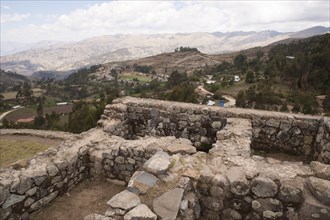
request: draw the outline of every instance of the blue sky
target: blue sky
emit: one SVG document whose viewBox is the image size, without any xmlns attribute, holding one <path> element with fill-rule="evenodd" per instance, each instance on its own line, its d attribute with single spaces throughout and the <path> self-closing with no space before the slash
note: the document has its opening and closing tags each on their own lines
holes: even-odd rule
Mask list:
<svg viewBox="0 0 330 220">
<path fill-rule="evenodd" d="M 75 41 L 94 36 L 118 34 L 147 34 L 189 32 L 214 32 L 275 30 L 285 32 L 301 30 L 315 25 L 329 26 L 329 0 L 313 1 L 161 1 L 75 1 L 28 1 L 11 1 L 1 0 L 1 41 L 33 42 L 43 40 Z"/>
</svg>

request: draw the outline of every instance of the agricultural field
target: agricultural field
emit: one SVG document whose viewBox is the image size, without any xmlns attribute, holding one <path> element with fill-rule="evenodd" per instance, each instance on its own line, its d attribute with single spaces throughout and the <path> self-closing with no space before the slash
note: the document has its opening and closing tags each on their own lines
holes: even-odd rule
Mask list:
<svg viewBox="0 0 330 220">
<path fill-rule="evenodd" d="M 11 121 L 15 122 L 19 119 L 31 118 L 32 117 L 36 116 L 36 109 L 32 108 L 21 108 L 9 113 L 9 114 L 4 117 L 6 119 L 9 121 Z M 48 107 L 44 108 L 44 114 L 50 114 L 53 112 L 55 112 L 59 114 L 67 114 L 71 112 L 72 110 L 73 105 L 64 105 L 62 106 L 56 106 Z"/>
<path fill-rule="evenodd" d="M 4 97 L 3 100 L 11 100 L 16 99 L 17 92 L 5 92 L 0 94 Z"/>
<path fill-rule="evenodd" d="M 149 82 L 153 79 L 149 76 L 144 74 L 133 72 L 129 72 L 131 73 L 124 73 L 119 76 L 120 78 L 120 79 L 129 81 L 133 81 L 135 79 L 139 80 L 140 82 L 145 83 Z"/>
</svg>

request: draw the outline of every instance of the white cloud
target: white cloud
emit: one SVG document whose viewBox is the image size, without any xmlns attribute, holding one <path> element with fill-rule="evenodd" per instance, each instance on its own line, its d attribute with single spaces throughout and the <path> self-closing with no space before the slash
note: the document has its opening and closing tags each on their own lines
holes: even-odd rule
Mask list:
<svg viewBox="0 0 330 220">
<path fill-rule="evenodd" d="M 11 22 L 16 22 L 21 21 L 29 17 L 31 15 L 27 13 L 28 14 L 24 14 L 14 13 L 15 14 L 3 13 L 5 14 L 1 14 L 1 24 L 3 24 Z"/>
<path fill-rule="evenodd" d="M 55 40 L 78 40 L 93 36 L 111 34 L 145 34 L 165 33 L 188 32 L 214 32 L 219 31 L 223 32 L 244 30 L 243 31 L 253 30 L 258 31 L 268 29 L 283 31 L 296 31 L 316 25 L 320 25 L 329 26 L 329 6 L 328 1 L 234 1 L 184 1 L 180 2 L 166 1 L 113 1 L 94 5 L 86 9 L 81 9 L 46 20 L 45 24 L 39 26 L 33 25 L 26 26 L 20 29 L 12 29 L 1 35 L 5 38 L 15 38 L 24 34 L 25 39 L 34 40 L 50 39 Z"/>
<path fill-rule="evenodd" d="M 10 10 L 10 7 L 5 5 L 1 5 L 1 8 L 3 8 L 7 10 Z"/>
</svg>

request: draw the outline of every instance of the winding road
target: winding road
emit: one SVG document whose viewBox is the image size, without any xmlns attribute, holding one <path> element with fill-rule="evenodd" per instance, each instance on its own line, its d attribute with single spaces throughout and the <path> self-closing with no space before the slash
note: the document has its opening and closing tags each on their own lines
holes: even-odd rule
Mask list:
<svg viewBox="0 0 330 220">
<path fill-rule="evenodd" d="M 235 107 L 236 103 L 236 99 L 231 96 L 227 95 L 223 95 L 221 96 L 228 100 L 229 101 L 224 104 L 224 107 Z M 211 95 L 213 96 L 214 94 L 208 91 L 201 85 L 196 88 L 196 91 L 198 91 L 206 95 Z"/>
<path fill-rule="evenodd" d="M 221 96 L 228 100 L 229 101 L 225 103 L 224 106 L 227 107 L 235 107 L 236 103 L 236 99 L 235 99 L 231 96 L 227 95 L 223 95 Z"/>
<path fill-rule="evenodd" d="M 0 121 L 8 114 L 16 110 L 17 109 L 13 109 L 13 110 L 8 111 L 1 114 L 0 117 Z"/>
</svg>

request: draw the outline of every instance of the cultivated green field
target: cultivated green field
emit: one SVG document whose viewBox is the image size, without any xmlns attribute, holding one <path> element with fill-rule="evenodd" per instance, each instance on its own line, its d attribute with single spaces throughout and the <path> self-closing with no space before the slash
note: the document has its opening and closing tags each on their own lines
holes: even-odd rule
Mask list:
<svg viewBox="0 0 330 220">
<path fill-rule="evenodd" d="M 153 79 L 150 76 L 138 74 L 136 73 L 127 73 L 120 75 L 120 79 L 132 81 L 134 79 L 138 79 L 140 82 L 147 83 L 145 82 L 149 82 Z"/>
</svg>

